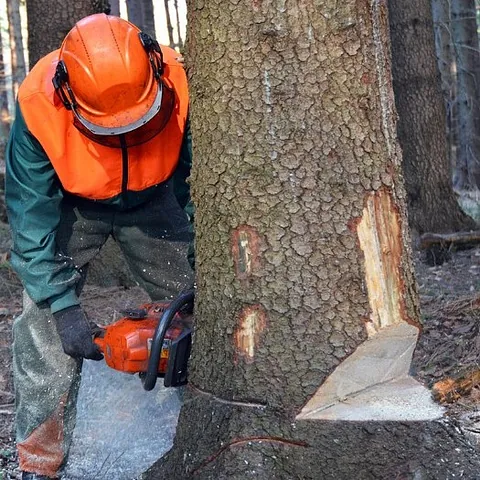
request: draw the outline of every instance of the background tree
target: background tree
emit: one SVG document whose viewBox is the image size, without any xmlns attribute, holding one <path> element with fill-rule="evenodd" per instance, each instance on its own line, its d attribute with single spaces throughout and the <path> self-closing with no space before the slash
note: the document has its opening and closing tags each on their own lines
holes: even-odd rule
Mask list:
<svg viewBox="0 0 480 480">
<path fill-rule="evenodd" d="M 142 23 L 143 23 L 142 0 L 127 0 L 125 1 L 127 9 L 128 20 L 141 28 Z"/>
<path fill-rule="evenodd" d="M 173 36 L 173 27 L 171 19 L 170 7 L 169 2 L 168 0 L 164 0 L 164 4 L 166 20 L 166 28 L 168 33 L 169 41 L 169 45 L 172 46 L 175 44 Z"/>
<path fill-rule="evenodd" d="M 4 38 L 2 34 L 2 30 L 0 27 L 0 148 L 3 153 L 7 141 L 10 129 L 10 116 L 8 106 L 7 82 L 3 58 L 3 44 Z M 0 222 L 6 222 L 6 212 L 4 196 L 4 165 L 3 154 L 0 157 Z"/>
<path fill-rule="evenodd" d="M 456 70 L 457 88 L 456 92 L 457 132 L 458 144 L 456 149 L 457 157 L 455 184 L 456 189 L 468 189 L 480 187 L 480 61 L 479 44 L 477 28 L 475 0 L 451 0 L 451 22 L 456 64 Z"/>
<path fill-rule="evenodd" d="M 154 6 L 152 0 L 142 0 L 143 12 L 143 27 L 142 29 L 155 39 L 156 37 L 155 25 Z"/>
<path fill-rule="evenodd" d="M 109 1 L 110 7 L 110 14 L 116 16 L 120 16 L 120 1 L 118 0 L 111 0 Z"/>
<path fill-rule="evenodd" d="M 127 11 L 128 15 L 128 20 L 153 37 L 156 38 L 155 31 L 153 0 L 126 0 Z"/>
<path fill-rule="evenodd" d="M 20 0 L 9 0 L 6 2 L 8 15 L 9 29 L 11 59 L 12 83 L 13 97 L 15 98 L 20 84 L 25 77 L 26 73 L 26 67 L 23 42 L 22 33 L 22 29 L 20 11 Z"/>
<path fill-rule="evenodd" d="M 452 187 L 452 177 L 447 136 L 445 105 L 435 52 L 435 42 L 431 4 L 430 0 L 389 0 L 389 12 L 392 52 L 393 83 L 398 114 L 398 135 L 403 154 L 403 169 L 408 199 L 408 214 L 411 228 L 416 235 L 421 235 L 426 232 L 454 232 L 460 230 L 473 230 L 476 223 L 461 210 Z"/>
<path fill-rule="evenodd" d="M 189 0 L 187 62 L 191 79 L 194 162 L 192 184 L 196 213 L 197 282 L 196 321 L 189 388 L 179 421 L 174 448 L 161 463 L 152 468 L 146 478 L 260 479 L 381 478 L 441 478 L 445 462 L 468 477 L 479 471 L 479 459 L 441 423 L 424 421 L 439 414 L 428 393 L 407 375 L 418 331 L 418 304 L 410 256 L 400 151 L 397 144 L 394 103 L 390 75 L 386 8 L 384 2 L 290 2 L 287 8 L 278 8 L 277 2 L 230 2 Z M 398 409 L 394 398 L 415 399 L 410 409 Z M 378 399 L 373 414 L 368 407 L 368 399 Z M 382 401 L 393 407 L 382 417 Z"/>
<path fill-rule="evenodd" d="M 10 116 L 8 108 L 8 96 L 7 92 L 8 86 L 5 69 L 5 65 L 3 57 L 3 42 L 5 41 L 1 28 L 0 30 L 0 143 L 2 151 L 6 143 L 10 129 Z M 2 166 L 3 154 L 0 157 L 0 175 L 3 170 Z M 1 184 L 1 177 L 0 182 Z"/>
<path fill-rule="evenodd" d="M 180 18 L 179 5 L 177 0 L 173 0 L 173 13 L 172 10 L 172 3 L 168 0 L 164 0 L 165 24 L 165 28 L 168 35 L 169 42 L 168 43 L 171 48 L 176 48 L 180 51 L 183 52 L 183 40 L 181 34 L 181 23 Z M 173 23 L 175 22 L 176 28 L 176 37 L 175 39 Z"/>
<path fill-rule="evenodd" d="M 65 36 L 77 21 L 90 14 L 103 12 L 109 10 L 109 4 L 108 0 L 78 0 L 74 2 L 67 2 L 56 0 L 26 0 L 29 38 L 28 36 L 29 64 L 31 69 L 39 59 L 49 52 L 59 48 Z"/>
<path fill-rule="evenodd" d="M 181 25 L 179 9 L 178 1 L 174 0 L 174 6 L 175 14 L 176 24 L 178 35 L 178 40 L 176 45 L 180 51 L 183 51 L 183 47 L 184 47 L 183 41 L 181 33 Z"/>
<path fill-rule="evenodd" d="M 456 127 L 455 123 L 456 117 L 454 110 L 455 103 L 454 101 L 456 89 L 454 71 L 455 65 L 452 36 L 451 33 L 450 8 L 450 0 L 432 0 L 432 13 L 434 25 L 436 54 L 438 67 L 439 69 L 447 119 L 447 127 L 448 155 L 453 177 L 455 157 L 452 153 L 452 148 L 456 143 L 455 135 Z"/>
</svg>

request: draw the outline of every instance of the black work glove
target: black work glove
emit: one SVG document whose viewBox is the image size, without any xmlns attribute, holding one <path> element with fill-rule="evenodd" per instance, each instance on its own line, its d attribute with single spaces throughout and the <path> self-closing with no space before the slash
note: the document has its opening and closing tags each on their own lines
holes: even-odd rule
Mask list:
<svg viewBox="0 0 480 480">
<path fill-rule="evenodd" d="M 90 325 L 81 307 L 76 305 L 57 312 L 53 314 L 56 322 L 56 328 L 61 340 L 64 352 L 74 358 L 83 358 L 97 360 L 102 360 L 103 356 L 100 351 L 98 346 L 93 341 L 93 333 Z"/>
</svg>

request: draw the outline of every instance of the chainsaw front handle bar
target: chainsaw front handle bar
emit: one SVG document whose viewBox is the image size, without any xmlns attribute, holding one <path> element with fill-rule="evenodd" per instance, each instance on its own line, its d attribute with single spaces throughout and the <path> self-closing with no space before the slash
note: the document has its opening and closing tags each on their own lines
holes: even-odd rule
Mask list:
<svg viewBox="0 0 480 480">
<path fill-rule="evenodd" d="M 155 387 L 158 374 L 158 368 L 165 335 L 172 321 L 176 314 L 178 312 L 185 306 L 189 304 L 193 304 L 195 292 L 194 289 L 180 293 L 180 295 L 171 302 L 164 312 L 157 326 L 152 340 L 151 349 L 147 370 L 143 380 L 143 386 L 145 390 L 150 391 Z"/>
</svg>

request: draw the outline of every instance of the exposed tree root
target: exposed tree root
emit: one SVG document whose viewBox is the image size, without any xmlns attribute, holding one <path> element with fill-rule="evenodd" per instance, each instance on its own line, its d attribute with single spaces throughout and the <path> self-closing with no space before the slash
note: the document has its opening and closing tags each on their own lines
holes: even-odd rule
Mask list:
<svg viewBox="0 0 480 480">
<path fill-rule="evenodd" d="M 451 255 L 451 251 L 470 248 L 480 244 L 480 230 L 464 232 L 457 232 L 448 234 L 432 233 L 428 232 L 423 234 L 420 238 L 419 243 L 419 249 L 425 251 L 426 255 L 425 262 L 430 265 L 440 265 L 449 260 Z"/>
<path fill-rule="evenodd" d="M 480 243 L 480 230 L 465 232 L 457 232 L 449 234 L 425 233 L 420 238 L 420 249 L 427 249 L 433 246 L 452 247 L 450 246 L 470 245 L 472 246 Z"/>
<path fill-rule="evenodd" d="M 217 452 L 212 455 L 203 462 L 193 470 L 191 471 L 191 475 L 195 475 L 200 470 L 210 463 L 216 459 L 226 450 L 235 446 L 256 443 L 272 443 L 282 445 L 282 444 L 292 446 L 304 447 L 305 448 L 310 447 L 307 443 L 298 441 L 281 438 L 277 437 L 259 436 L 254 436 L 256 437 L 251 437 L 235 440 L 225 445 Z"/>
</svg>

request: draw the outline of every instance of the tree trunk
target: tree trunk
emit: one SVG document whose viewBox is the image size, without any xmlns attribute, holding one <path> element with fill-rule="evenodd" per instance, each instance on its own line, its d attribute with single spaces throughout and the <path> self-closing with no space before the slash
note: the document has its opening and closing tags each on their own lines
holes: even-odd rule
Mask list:
<svg viewBox="0 0 480 480">
<path fill-rule="evenodd" d="M 116 16 L 120 17 L 120 4 L 119 0 L 111 0 L 109 1 L 110 7 L 110 14 Z"/>
<path fill-rule="evenodd" d="M 5 38 L 1 28 L 0 29 L 0 223 L 7 221 L 4 193 L 4 178 L 5 168 L 4 153 L 10 130 L 11 116 L 9 111 L 8 90 L 9 89 L 5 70 L 5 63 L 3 57 L 3 44 Z"/>
<path fill-rule="evenodd" d="M 452 172 L 452 178 L 456 177 L 456 132 L 457 128 L 456 124 L 457 118 L 455 104 L 456 90 L 455 65 L 452 34 L 451 33 L 450 4 L 450 0 L 432 0 L 432 13 L 434 24 L 435 41 L 437 62 L 441 79 L 441 83 L 446 111 L 447 125 L 447 135 L 449 159 Z"/>
<path fill-rule="evenodd" d="M 142 0 L 143 21 L 142 26 L 143 24 L 142 30 L 149 34 L 152 38 L 156 38 L 155 25 L 154 9 L 152 0 Z"/>
<path fill-rule="evenodd" d="M 145 478 L 272 479 L 428 478 L 441 478 L 444 458 L 454 470 L 477 474 L 480 464 L 471 447 L 454 437 L 441 422 L 427 420 L 443 415 L 426 390 L 407 375 L 418 332 L 418 301 L 409 250 L 409 240 L 389 62 L 388 20 L 384 2 L 326 1 L 289 2 L 288 8 L 276 2 L 226 2 L 189 0 L 187 64 L 191 78 L 194 161 L 192 185 L 196 211 L 197 296 L 195 332 L 187 393 L 172 451 L 146 474 Z"/>
<path fill-rule="evenodd" d="M 179 9 L 178 1 L 174 0 L 174 7 L 176 23 L 177 32 L 178 36 L 176 45 L 180 51 L 181 52 L 183 52 L 184 44 L 182 37 L 181 25 Z"/>
<path fill-rule="evenodd" d="M 455 185 L 457 189 L 465 189 L 480 188 L 480 60 L 475 4 L 475 0 L 451 0 L 451 20 L 456 60 L 457 94 L 456 102 L 457 106 L 458 120 L 457 174 Z"/>
<path fill-rule="evenodd" d="M 446 119 L 445 106 L 441 88 L 439 72 L 435 56 L 435 46 L 432 13 L 430 0 L 389 0 L 389 11 L 392 53 L 392 67 L 396 106 L 399 115 L 398 124 L 398 138 L 403 151 L 403 168 L 408 199 L 408 211 L 410 226 L 417 237 L 426 232 L 449 232 L 474 229 L 476 223 L 460 209 L 452 187 L 452 178 L 446 133 Z"/>
<path fill-rule="evenodd" d="M 170 47 L 174 48 L 175 44 L 175 42 L 173 36 L 173 24 L 172 26 L 170 7 L 169 0 L 164 0 L 165 15 L 167 32 L 168 32 L 169 44 Z"/>
<path fill-rule="evenodd" d="M 5 178 L 3 177 L 5 176 L 4 171 L 2 166 L 0 164 L 0 224 L 8 222 L 5 202 L 4 183 Z"/>
<path fill-rule="evenodd" d="M 436 57 L 441 79 L 442 90 L 449 107 L 452 101 L 452 91 L 454 87 L 453 70 L 454 63 L 453 48 L 453 41 L 451 33 L 450 4 L 450 0 L 432 0 L 432 15 L 434 24 L 435 46 Z"/>
<path fill-rule="evenodd" d="M 9 33 L 11 53 L 12 84 L 13 96 L 15 99 L 20 85 L 26 75 L 26 68 L 23 44 L 21 19 L 20 12 L 20 4 L 19 0 L 7 0 L 7 12 L 9 24 Z"/>
<path fill-rule="evenodd" d="M 126 0 L 128 17 L 129 21 L 136 25 L 143 31 L 147 33 L 154 38 L 156 39 L 153 2 L 150 0 Z"/>
<path fill-rule="evenodd" d="M 126 0 L 128 20 L 140 28 L 142 28 L 143 20 L 142 4 L 142 0 Z"/>
<path fill-rule="evenodd" d="M 57 0 L 26 0 L 29 36 L 28 40 L 29 58 L 30 69 L 32 68 L 39 59 L 46 54 L 60 47 L 65 36 L 77 21 L 91 14 L 107 11 L 109 7 L 108 0 L 84 0 L 72 2 L 68 2 Z"/>
<path fill-rule="evenodd" d="M 4 169 L 4 150 L 8 137 L 10 129 L 11 116 L 9 111 L 8 98 L 8 86 L 5 69 L 5 63 L 3 57 L 3 42 L 5 41 L 1 28 L 0 31 L 0 175 Z"/>
</svg>

